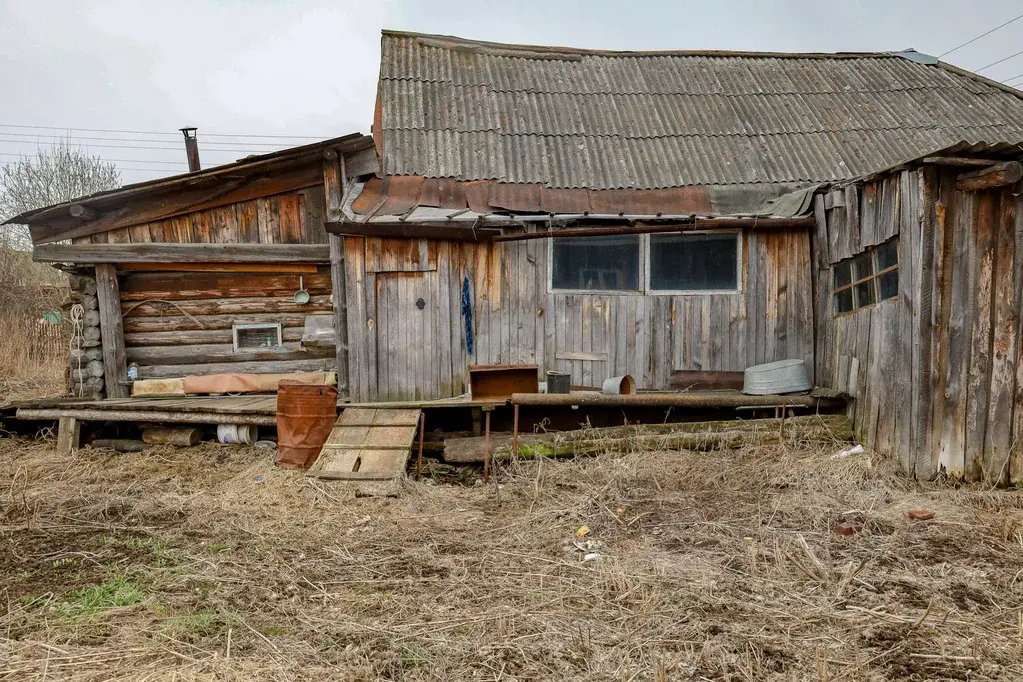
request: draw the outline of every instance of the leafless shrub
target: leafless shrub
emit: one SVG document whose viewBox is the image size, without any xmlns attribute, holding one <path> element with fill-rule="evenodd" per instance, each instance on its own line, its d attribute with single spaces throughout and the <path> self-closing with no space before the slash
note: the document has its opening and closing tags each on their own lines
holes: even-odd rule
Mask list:
<svg viewBox="0 0 1023 682">
<path fill-rule="evenodd" d="M 66 320 L 54 321 L 68 299 L 67 278 L 63 273 L 46 265 L 34 263 L 31 258 L 31 242 L 27 229 L 19 225 L 2 225 L 0 229 L 0 403 L 11 398 L 55 394 L 64 390 L 69 344 L 70 326 Z M 28 211 L 117 187 L 120 183 L 120 176 L 114 165 L 89 154 L 68 140 L 59 140 L 48 146 L 40 146 L 36 156 L 21 158 L 0 168 L 0 222 Z"/>
</svg>

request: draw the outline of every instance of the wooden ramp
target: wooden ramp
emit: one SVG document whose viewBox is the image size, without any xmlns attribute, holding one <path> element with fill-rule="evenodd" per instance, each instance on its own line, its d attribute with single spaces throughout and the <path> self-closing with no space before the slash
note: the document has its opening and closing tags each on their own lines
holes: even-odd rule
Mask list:
<svg viewBox="0 0 1023 682">
<path fill-rule="evenodd" d="M 346 408 L 336 422 L 316 461 L 308 471 L 306 475 L 324 478 L 359 481 L 383 481 L 398 478 L 404 474 L 412 445 L 419 426 L 421 411 L 417 409 L 386 409 Z"/>
</svg>

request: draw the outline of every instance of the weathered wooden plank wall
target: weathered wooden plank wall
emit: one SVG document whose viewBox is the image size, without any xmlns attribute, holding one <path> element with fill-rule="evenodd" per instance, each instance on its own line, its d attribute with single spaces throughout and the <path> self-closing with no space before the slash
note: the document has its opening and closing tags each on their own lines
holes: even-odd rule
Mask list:
<svg viewBox="0 0 1023 682">
<path fill-rule="evenodd" d="M 323 226 L 326 214 L 325 195 L 323 184 L 295 191 L 251 200 L 216 208 L 198 211 L 173 218 L 121 228 L 98 234 L 72 239 L 73 243 L 199 243 L 326 244 L 328 240 Z"/>
<path fill-rule="evenodd" d="M 817 383 L 849 392 L 856 398 L 851 414 L 858 437 L 876 448 L 897 453 L 907 473 L 928 479 L 941 472 L 953 477 L 1000 483 L 1023 481 L 1023 372 L 1020 368 L 1023 345 L 1023 207 L 1009 189 L 962 192 L 955 190 L 956 168 L 905 170 L 877 182 L 835 190 L 814 200 L 818 226 L 813 243 L 817 268 Z M 836 319 L 831 310 L 831 265 L 895 234 L 900 236 L 900 297 Z"/>
<path fill-rule="evenodd" d="M 131 272 L 121 276 L 120 297 L 127 362 L 137 364 L 140 378 L 160 378 L 230 371 L 261 372 L 332 370 L 336 365 L 335 349 L 306 349 L 300 346 L 306 316 L 312 313 L 331 314 L 331 279 L 328 265 L 319 265 L 313 273 L 183 272 Z M 281 323 L 284 349 L 234 352 L 232 324 Z M 307 304 L 296 304 L 292 298 L 299 285 L 311 294 Z"/>
<path fill-rule="evenodd" d="M 466 390 L 468 365 L 535 363 L 543 370 L 569 371 L 575 384 L 598 385 L 608 376 L 629 373 L 645 388 L 667 388 L 672 369 L 740 370 L 752 364 L 793 357 L 804 359 L 813 369 L 813 320 L 809 236 L 805 231 L 752 231 L 744 234 L 742 290 L 738 293 L 702 295 L 568 294 L 549 291 L 549 242 L 545 240 L 487 243 L 399 240 L 347 237 L 345 242 L 351 387 L 354 400 L 425 399 L 460 395 Z M 474 327 L 474 353 L 467 354 L 461 299 L 464 278 L 470 281 Z"/>
</svg>

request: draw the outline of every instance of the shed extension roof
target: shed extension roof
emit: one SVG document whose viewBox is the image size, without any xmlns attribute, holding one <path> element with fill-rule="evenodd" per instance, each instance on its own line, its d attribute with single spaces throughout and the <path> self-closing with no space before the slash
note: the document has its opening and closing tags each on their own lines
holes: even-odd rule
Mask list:
<svg viewBox="0 0 1023 682">
<path fill-rule="evenodd" d="M 916 52 L 811 54 L 664 51 L 656 52 L 615 52 L 488 43 L 445 36 L 383 31 L 377 115 L 374 129 L 383 175 L 534 184 L 553 189 L 658 189 L 696 185 L 711 186 L 830 182 L 853 178 L 956 142 L 1023 138 L 1023 93 Z"/>
</svg>

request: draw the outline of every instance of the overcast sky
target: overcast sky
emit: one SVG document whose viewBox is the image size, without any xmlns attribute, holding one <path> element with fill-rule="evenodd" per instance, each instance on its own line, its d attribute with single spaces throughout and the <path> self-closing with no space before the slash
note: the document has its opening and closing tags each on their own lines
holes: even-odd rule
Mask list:
<svg viewBox="0 0 1023 682">
<path fill-rule="evenodd" d="M 283 140 L 269 137 L 226 138 L 230 134 L 328 137 L 370 130 L 378 67 L 380 29 L 389 28 L 454 35 L 484 40 L 609 49 L 712 49 L 790 51 L 889 51 L 911 47 L 936 56 L 1022 13 L 1020 1 L 878 0 L 838 3 L 796 0 L 677 0 L 578 0 L 456 1 L 376 0 L 295 1 L 185 0 L 150 2 L 143 0 L 0 0 L 0 164 L 78 128 L 161 132 L 165 135 L 72 131 L 72 137 L 95 154 L 118 162 L 125 183 L 186 171 L 178 127 L 198 126 L 203 166 L 229 162 L 250 153 L 271 150 Z M 947 56 L 947 61 L 977 70 L 1023 49 L 1023 19 Z M 999 81 L 1023 74 L 1023 54 L 983 70 L 983 74 Z M 12 126 L 54 126 L 55 131 Z"/>
</svg>

